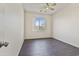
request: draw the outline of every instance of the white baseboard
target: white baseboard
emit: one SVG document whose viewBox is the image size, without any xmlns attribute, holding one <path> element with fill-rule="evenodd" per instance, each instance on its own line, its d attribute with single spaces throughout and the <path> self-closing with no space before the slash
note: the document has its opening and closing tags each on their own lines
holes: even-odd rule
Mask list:
<svg viewBox="0 0 79 59">
<path fill-rule="evenodd" d="M 55 38 L 55 39 L 60 41 L 71 45 L 77 48 L 79 48 L 79 45 L 74 44 L 70 42 L 68 42 L 62 39 L 62 40 L 58 38 L 54 37 L 51 38 Z"/>
</svg>

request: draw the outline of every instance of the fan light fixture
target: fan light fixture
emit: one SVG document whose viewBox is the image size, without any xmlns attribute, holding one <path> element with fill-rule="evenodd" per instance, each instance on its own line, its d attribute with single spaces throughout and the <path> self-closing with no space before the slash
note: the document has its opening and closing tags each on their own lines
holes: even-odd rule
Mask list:
<svg viewBox="0 0 79 59">
<path fill-rule="evenodd" d="M 40 10 L 40 12 L 47 12 L 49 10 L 53 11 L 55 6 L 56 6 L 56 3 L 46 3 L 45 6 L 44 4 Z"/>
</svg>

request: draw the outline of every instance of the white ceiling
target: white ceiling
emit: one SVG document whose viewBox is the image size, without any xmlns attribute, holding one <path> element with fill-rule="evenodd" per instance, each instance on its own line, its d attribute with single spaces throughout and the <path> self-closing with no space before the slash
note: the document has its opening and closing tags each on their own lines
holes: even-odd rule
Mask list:
<svg viewBox="0 0 79 59">
<path fill-rule="evenodd" d="M 69 5 L 68 3 L 56 3 L 56 6 L 53 8 L 56 9 L 52 11 L 48 10 L 47 12 L 40 12 L 40 9 L 43 5 L 44 4 L 46 3 L 24 3 L 23 6 L 24 6 L 24 10 L 27 11 L 33 12 L 46 14 L 51 14 L 49 15 L 53 14 L 53 13 L 63 9 Z"/>
</svg>

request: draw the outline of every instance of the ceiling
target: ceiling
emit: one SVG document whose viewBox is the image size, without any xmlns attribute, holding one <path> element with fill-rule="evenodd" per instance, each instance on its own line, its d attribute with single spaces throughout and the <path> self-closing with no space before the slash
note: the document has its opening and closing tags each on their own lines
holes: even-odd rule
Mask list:
<svg viewBox="0 0 79 59">
<path fill-rule="evenodd" d="M 50 14 L 50 15 L 63 9 L 69 5 L 69 3 L 56 3 L 56 6 L 53 8 L 56 9 L 52 11 L 50 10 L 46 11 L 48 12 L 40 12 L 40 8 L 46 3 L 24 3 L 23 6 L 25 11 L 33 12 L 46 14 Z"/>
</svg>

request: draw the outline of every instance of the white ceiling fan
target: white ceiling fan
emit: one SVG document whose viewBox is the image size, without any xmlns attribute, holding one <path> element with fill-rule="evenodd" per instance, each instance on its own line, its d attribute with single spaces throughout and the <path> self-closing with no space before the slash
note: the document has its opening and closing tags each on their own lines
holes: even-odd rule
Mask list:
<svg viewBox="0 0 79 59">
<path fill-rule="evenodd" d="M 46 3 L 45 6 L 44 4 L 40 10 L 40 12 L 47 12 L 49 10 L 53 11 L 55 6 L 56 6 L 56 3 Z"/>
</svg>

